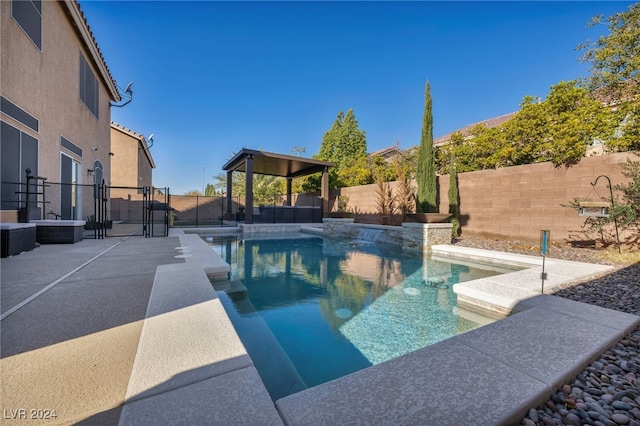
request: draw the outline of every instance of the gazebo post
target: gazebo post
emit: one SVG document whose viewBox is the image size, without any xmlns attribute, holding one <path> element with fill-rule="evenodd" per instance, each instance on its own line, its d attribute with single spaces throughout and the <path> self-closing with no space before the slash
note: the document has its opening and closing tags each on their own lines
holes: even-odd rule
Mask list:
<svg viewBox="0 0 640 426">
<path fill-rule="evenodd" d="M 292 200 L 292 178 L 286 178 L 286 204 L 287 206 L 291 206 Z"/>
<path fill-rule="evenodd" d="M 251 154 L 246 157 L 245 163 L 246 183 L 246 189 L 245 202 L 246 206 L 245 217 L 245 224 L 253 224 L 253 155 Z"/>
<path fill-rule="evenodd" d="M 226 212 L 227 220 L 232 220 L 232 190 L 233 184 L 232 180 L 233 178 L 233 174 L 232 170 L 227 172 L 227 176 L 226 187 L 227 185 L 226 196 L 227 207 Z"/>
<path fill-rule="evenodd" d="M 328 170 L 330 169 L 326 166 L 322 172 L 321 183 L 321 194 L 322 202 L 323 216 L 328 216 L 329 210 L 329 175 Z"/>
</svg>

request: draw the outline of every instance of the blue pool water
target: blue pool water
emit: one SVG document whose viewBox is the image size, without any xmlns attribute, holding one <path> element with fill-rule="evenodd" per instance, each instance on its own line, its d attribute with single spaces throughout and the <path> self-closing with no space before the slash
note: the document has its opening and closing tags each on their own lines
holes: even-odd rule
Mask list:
<svg viewBox="0 0 640 426">
<path fill-rule="evenodd" d="M 350 242 L 318 238 L 292 238 L 242 241 L 236 238 L 214 239 L 206 236 L 205 240 L 232 266 L 229 280 L 241 282 L 240 291 L 223 291 L 224 284 L 217 284 L 218 295 L 273 399 L 279 398 L 405 354 L 483 325 L 492 320 L 458 308 L 452 284 L 494 275 L 509 271 L 493 266 L 451 263 L 403 253 L 401 248 L 362 242 Z"/>
</svg>

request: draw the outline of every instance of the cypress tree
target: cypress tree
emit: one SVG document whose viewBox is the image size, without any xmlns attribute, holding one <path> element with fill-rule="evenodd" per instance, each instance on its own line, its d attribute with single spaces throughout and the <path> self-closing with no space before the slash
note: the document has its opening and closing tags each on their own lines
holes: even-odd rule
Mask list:
<svg viewBox="0 0 640 426">
<path fill-rule="evenodd" d="M 418 188 L 416 204 L 416 209 L 418 213 L 429 213 L 438 212 L 438 208 L 436 204 L 437 196 L 437 188 L 435 162 L 435 155 L 433 143 L 433 127 L 432 102 L 429 83 L 427 80 L 425 91 L 425 102 L 421 140 L 418 154 L 417 175 L 417 184 Z"/>
<path fill-rule="evenodd" d="M 457 175 L 457 168 L 454 161 L 452 161 L 450 166 L 449 177 L 449 188 L 448 192 L 449 208 L 449 213 L 452 215 L 449 222 L 453 224 L 452 231 L 452 236 L 456 237 L 460 234 L 459 211 L 459 193 Z"/>
</svg>

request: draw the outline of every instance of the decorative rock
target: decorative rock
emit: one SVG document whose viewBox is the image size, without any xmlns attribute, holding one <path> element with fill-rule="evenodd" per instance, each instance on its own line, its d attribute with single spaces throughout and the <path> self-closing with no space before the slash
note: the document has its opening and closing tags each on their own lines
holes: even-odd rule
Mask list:
<svg viewBox="0 0 640 426">
<path fill-rule="evenodd" d="M 621 410 L 629 411 L 633 408 L 628 403 L 621 401 L 614 401 L 611 405 L 614 409 Z"/>
<path fill-rule="evenodd" d="M 582 425 L 586 424 L 612 426 L 619 425 L 640 426 L 640 326 L 637 329 L 625 336 L 615 345 L 602 354 L 583 371 L 579 372 L 573 381 L 564 385 L 553 394 L 540 407 L 529 410 L 527 418 L 523 419 L 519 425 Z M 613 265 L 618 267 L 614 272 L 570 286 L 555 292 L 557 296 L 640 316 L 640 262 L 632 265 Z M 464 246 L 532 255 L 529 245 L 521 242 L 466 237 L 453 243 Z M 562 259 L 598 263 L 613 263 L 600 257 L 597 250 L 574 249 L 561 244 L 554 248 L 554 257 Z"/>
<path fill-rule="evenodd" d="M 618 392 L 614 395 L 614 399 L 618 401 L 625 397 L 632 397 L 634 396 L 633 392 L 632 392 L 628 390 L 625 390 L 623 391 Z"/>
<path fill-rule="evenodd" d="M 599 416 L 602 415 L 608 418 L 610 418 L 610 414 L 605 411 L 598 403 L 592 403 L 588 405 L 592 410 L 600 414 L 599 415 Z"/>
<path fill-rule="evenodd" d="M 557 406 L 556 405 L 553 401 L 549 400 L 544 404 L 546 404 L 546 408 L 547 407 L 553 412 L 557 412 L 558 410 Z"/>
<path fill-rule="evenodd" d="M 614 413 L 611 418 L 615 422 L 622 425 L 626 425 L 626 424 L 630 423 L 630 421 L 629 417 L 623 414 L 619 413 Z"/>
<path fill-rule="evenodd" d="M 565 424 L 570 425 L 577 426 L 581 426 L 582 422 L 581 418 L 577 415 L 573 413 L 570 413 L 563 419 Z"/>
</svg>

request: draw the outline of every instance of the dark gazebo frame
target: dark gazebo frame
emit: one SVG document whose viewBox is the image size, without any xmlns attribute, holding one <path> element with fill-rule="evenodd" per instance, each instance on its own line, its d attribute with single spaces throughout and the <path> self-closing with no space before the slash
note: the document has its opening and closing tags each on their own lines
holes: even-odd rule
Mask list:
<svg viewBox="0 0 640 426">
<path fill-rule="evenodd" d="M 329 169 L 334 163 L 299 157 L 244 148 L 223 166 L 223 170 L 227 171 L 227 216 L 231 218 L 232 210 L 232 175 L 234 171 L 244 172 L 246 176 L 246 202 L 245 224 L 253 224 L 253 173 L 260 174 L 285 177 L 287 194 L 286 204 L 291 206 L 292 179 L 298 177 L 309 175 L 318 172 L 322 172 L 321 187 L 321 193 L 323 214 L 328 213 L 329 197 Z"/>
</svg>

